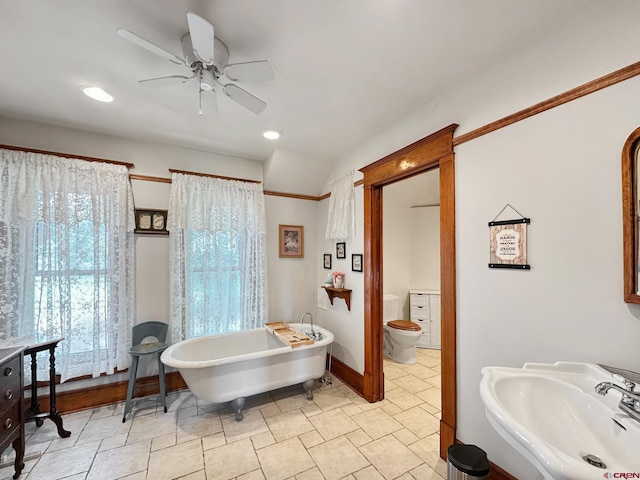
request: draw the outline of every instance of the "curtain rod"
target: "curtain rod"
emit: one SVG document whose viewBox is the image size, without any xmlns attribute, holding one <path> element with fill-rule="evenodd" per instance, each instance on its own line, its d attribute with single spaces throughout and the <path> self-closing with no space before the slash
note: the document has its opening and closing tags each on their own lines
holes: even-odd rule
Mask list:
<svg viewBox="0 0 640 480">
<path fill-rule="evenodd" d="M 324 197 L 311 196 L 307 195 L 287 193 L 283 192 L 270 191 L 264 190 L 264 195 L 285 197 L 305 200 L 318 201 L 323 199 Z M 150 181 L 150 182 L 167 183 L 171 184 L 172 180 L 171 178 L 152 176 L 143 175 L 135 174 L 130 174 L 129 176 L 131 180 Z M 329 193 L 325 196 L 328 197 Z"/>
<path fill-rule="evenodd" d="M 57 156 L 62 158 L 79 159 L 87 161 L 96 162 L 106 163 L 118 165 L 122 165 L 130 169 L 134 167 L 134 164 L 119 161 L 79 155 L 75 155 L 57 152 L 34 149 L 29 148 L 5 145 L 0 144 L 0 148 L 10 150 L 27 152 L 40 154 Z"/>
<path fill-rule="evenodd" d="M 228 180 L 240 181 L 244 182 L 261 184 L 261 181 L 239 178 L 223 176 L 218 175 L 195 172 L 186 171 L 173 169 L 169 169 L 169 172 L 174 173 L 191 175 Z"/>
<path fill-rule="evenodd" d="M 152 176 L 136 174 L 129 174 L 129 178 L 132 180 L 150 181 L 154 182 L 165 183 L 172 183 L 172 182 L 171 178 L 161 177 Z"/>
</svg>

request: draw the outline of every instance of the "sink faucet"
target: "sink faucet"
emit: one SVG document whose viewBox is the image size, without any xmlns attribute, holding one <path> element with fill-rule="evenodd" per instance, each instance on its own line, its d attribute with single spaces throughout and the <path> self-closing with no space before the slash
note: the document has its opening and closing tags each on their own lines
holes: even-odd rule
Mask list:
<svg viewBox="0 0 640 480">
<path fill-rule="evenodd" d="M 602 382 L 596 385 L 595 392 L 603 396 L 611 389 L 617 390 L 622 393 L 622 397 L 618 405 L 620 409 L 636 420 L 640 422 L 640 393 L 634 393 L 635 383 L 621 377 L 624 382 L 626 388 L 623 388 L 611 382 Z"/>
<path fill-rule="evenodd" d="M 305 312 L 301 317 L 301 318 L 300 322 L 302 326 L 304 324 L 304 320 L 307 315 L 310 317 L 311 331 L 308 335 L 310 337 L 316 340 L 320 340 L 322 335 L 319 331 L 317 334 L 314 330 L 313 323 L 313 317 L 311 313 L 309 312 Z"/>
</svg>

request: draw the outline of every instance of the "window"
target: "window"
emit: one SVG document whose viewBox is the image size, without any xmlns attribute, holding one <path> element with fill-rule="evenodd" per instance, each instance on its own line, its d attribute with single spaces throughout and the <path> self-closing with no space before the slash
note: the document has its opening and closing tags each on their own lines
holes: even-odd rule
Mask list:
<svg viewBox="0 0 640 480">
<path fill-rule="evenodd" d="M 91 363 L 94 341 L 93 327 L 95 318 L 106 315 L 110 301 L 110 291 L 107 273 L 110 263 L 107 247 L 105 225 L 100 225 L 95 232 L 91 221 L 83 221 L 76 225 L 70 226 L 55 224 L 49 225 L 42 222 L 37 223 L 35 267 L 33 278 L 34 292 L 34 332 L 37 338 L 64 336 L 63 318 L 69 317 L 68 331 L 74 333 L 66 338 L 68 347 L 67 354 L 75 357 L 74 363 Z M 106 353 L 106 335 L 98 335 L 96 339 L 102 359 Z M 74 198 L 74 204 L 89 200 Z"/>
<path fill-rule="evenodd" d="M 7 194 L 0 197 L 0 230 L 3 225 L 10 239 L 0 250 L 0 264 L 5 264 L 13 282 L 0 284 L 0 308 L 8 314 L 0 319 L 0 333 L 6 338 L 33 337 L 28 340 L 37 342 L 46 338 L 65 337 L 56 350 L 56 367 L 63 380 L 84 375 L 97 376 L 127 367 L 130 361 L 128 353 L 133 321 L 133 204 L 127 168 L 123 166 L 61 158 L 25 152 L 1 150 L 0 179 Z M 39 362 L 39 378 L 48 379 L 47 362 Z"/>
<path fill-rule="evenodd" d="M 266 322 L 266 270 L 264 197 L 260 184 L 173 173 L 168 224 L 170 232 L 171 280 L 171 333 L 173 342 L 187 338 L 256 328 Z"/>
<path fill-rule="evenodd" d="M 234 239 L 235 236 L 227 232 L 218 231 L 211 234 L 206 231 L 187 231 L 187 242 L 186 246 L 189 256 L 187 282 L 187 296 L 188 327 L 187 334 L 188 338 L 229 331 L 237 331 L 242 329 L 241 309 L 225 307 L 231 305 L 239 305 L 241 296 L 242 288 L 241 279 L 242 275 L 241 260 L 241 239 Z M 211 322 L 207 320 L 210 315 L 209 309 L 216 305 L 219 312 L 225 311 L 226 320 L 223 328 L 221 322 Z"/>
</svg>

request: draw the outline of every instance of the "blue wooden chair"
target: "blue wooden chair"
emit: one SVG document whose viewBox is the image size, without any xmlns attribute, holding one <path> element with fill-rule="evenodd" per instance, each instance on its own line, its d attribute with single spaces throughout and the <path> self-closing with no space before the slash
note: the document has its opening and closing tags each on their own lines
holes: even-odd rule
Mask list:
<svg viewBox="0 0 640 480">
<path fill-rule="evenodd" d="M 134 326 L 132 330 L 132 348 L 129 350 L 132 357 L 132 362 L 129 372 L 129 377 L 126 401 L 122 422 L 125 423 L 127 414 L 131 411 L 136 383 L 136 378 L 139 358 L 144 355 L 156 355 L 157 357 L 160 392 L 159 398 L 160 402 L 164 408 L 164 412 L 167 413 L 166 398 L 166 384 L 164 366 L 161 360 L 161 354 L 169 346 L 165 343 L 168 331 L 168 324 L 157 321 L 149 321 Z M 157 341 L 141 343 L 142 341 L 149 337 L 153 337 Z"/>
</svg>

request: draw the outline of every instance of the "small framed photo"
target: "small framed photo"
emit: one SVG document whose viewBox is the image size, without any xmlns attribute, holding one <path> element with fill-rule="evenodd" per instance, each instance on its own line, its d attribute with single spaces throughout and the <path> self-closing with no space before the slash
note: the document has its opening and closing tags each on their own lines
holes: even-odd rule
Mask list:
<svg viewBox="0 0 640 480">
<path fill-rule="evenodd" d="M 304 226 L 286 225 L 279 225 L 279 257 L 302 258 L 304 257 Z"/>
<path fill-rule="evenodd" d="M 331 269 L 332 267 L 332 261 L 331 254 L 324 254 L 323 257 L 323 265 L 324 269 Z"/>
<path fill-rule="evenodd" d="M 340 243 L 336 243 L 336 258 L 341 259 L 345 259 L 346 257 L 346 243 L 344 242 L 338 242 Z"/>
<path fill-rule="evenodd" d="M 143 234 L 155 234 L 168 235 L 169 233 L 166 228 L 167 224 L 167 218 L 168 210 L 139 209 L 135 209 L 135 229 L 134 233 Z"/>
<path fill-rule="evenodd" d="M 362 272 L 363 270 L 363 255 L 361 254 L 352 254 L 352 271 L 357 272 Z"/>
</svg>

